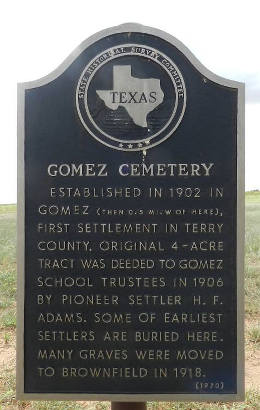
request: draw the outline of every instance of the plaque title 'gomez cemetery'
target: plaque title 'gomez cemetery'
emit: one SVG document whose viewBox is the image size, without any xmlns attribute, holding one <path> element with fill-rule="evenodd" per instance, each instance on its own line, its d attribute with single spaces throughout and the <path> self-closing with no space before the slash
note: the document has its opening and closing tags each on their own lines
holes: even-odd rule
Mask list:
<svg viewBox="0 0 260 410">
<path fill-rule="evenodd" d="M 126 24 L 97 34 L 87 40 L 54 72 L 39 80 L 19 85 L 18 149 L 19 153 L 18 299 L 18 345 L 17 396 L 24 399 L 147 400 L 237 400 L 243 398 L 243 328 L 242 324 L 243 218 L 243 84 L 221 78 L 208 71 L 178 40 L 160 31 L 134 24 Z"/>
</svg>

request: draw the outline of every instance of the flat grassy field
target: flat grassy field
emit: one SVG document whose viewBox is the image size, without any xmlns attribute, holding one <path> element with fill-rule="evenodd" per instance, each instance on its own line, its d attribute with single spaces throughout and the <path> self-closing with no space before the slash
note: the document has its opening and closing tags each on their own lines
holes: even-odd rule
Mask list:
<svg viewBox="0 0 260 410">
<path fill-rule="evenodd" d="M 15 253 L 16 233 L 16 205 L 0 205 L 0 409 L 37 409 L 41 410 L 54 409 L 72 409 L 105 410 L 110 408 L 110 403 L 106 402 L 16 402 L 15 397 L 15 331 L 16 325 L 15 310 L 16 288 L 16 257 Z M 216 410 L 239 409 L 260 410 L 260 404 L 260 191 L 246 193 L 246 209 L 245 288 L 246 332 L 246 382 L 247 390 L 246 401 L 242 403 L 178 403 L 148 403 L 148 410 L 191 410 L 195 409 L 206 410 Z"/>
</svg>

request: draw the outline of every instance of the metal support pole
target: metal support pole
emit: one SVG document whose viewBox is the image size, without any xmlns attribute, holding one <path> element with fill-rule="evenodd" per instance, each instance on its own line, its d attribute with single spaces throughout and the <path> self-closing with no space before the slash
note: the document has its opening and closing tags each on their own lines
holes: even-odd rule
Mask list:
<svg viewBox="0 0 260 410">
<path fill-rule="evenodd" d="M 146 410 L 146 402 L 111 402 L 111 410 Z"/>
</svg>

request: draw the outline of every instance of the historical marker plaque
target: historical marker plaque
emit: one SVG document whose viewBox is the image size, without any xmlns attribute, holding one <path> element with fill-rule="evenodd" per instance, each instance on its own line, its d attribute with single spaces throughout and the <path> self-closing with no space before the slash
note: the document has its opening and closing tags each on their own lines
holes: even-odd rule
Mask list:
<svg viewBox="0 0 260 410">
<path fill-rule="evenodd" d="M 40 80 L 19 85 L 19 198 L 18 258 L 19 270 L 18 293 L 18 373 L 17 394 L 19 398 L 36 399 L 164 400 L 235 400 L 243 398 L 243 299 L 242 295 L 243 245 L 243 85 L 216 76 L 204 68 L 184 46 L 171 36 L 156 30 L 137 25 L 127 24 L 98 34 L 88 40 L 52 74 Z"/>
</svg>

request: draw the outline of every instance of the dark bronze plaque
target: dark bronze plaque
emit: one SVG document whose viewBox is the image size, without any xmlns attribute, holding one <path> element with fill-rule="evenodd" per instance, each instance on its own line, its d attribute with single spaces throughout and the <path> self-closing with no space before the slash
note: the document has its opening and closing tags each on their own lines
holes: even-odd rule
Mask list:
<svg viewBox="0 0 260 410">
<path fill-rule="evenodd" d="M 243 85 L 220 78 L 207 71 L 183 45 L 164 33 L 137 25 L 125 25 L 99 34 L 84 43 L 56 72 L 41 80 L 19 86 L 19 97 L 19 217 L 18 398 L 54 398 L 146 400 L 234 400 L 243 398 L 242 282 L 243 242 L 243 208 L 241 200 L 243 189 L 243 162 L 242 123 Z"/>
</svg>

